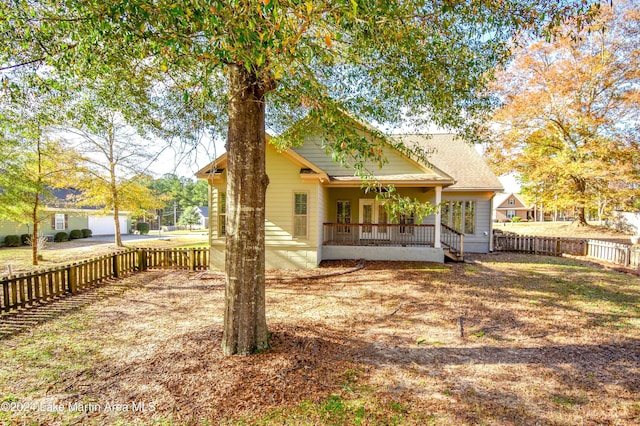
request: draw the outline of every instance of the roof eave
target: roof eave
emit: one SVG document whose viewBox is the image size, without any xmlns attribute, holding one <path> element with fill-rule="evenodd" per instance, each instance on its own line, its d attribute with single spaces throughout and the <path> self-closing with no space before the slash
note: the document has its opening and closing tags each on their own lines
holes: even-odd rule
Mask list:
<svg viewBox="0 0 640 426">
<path fill-rule="evenodd" d="M 479 191 L 486 192 L 499 192 L 504 188 L 500 187 L 449 187 L 446 191 L 453 192 L 481 192 Z"/>
</svg>

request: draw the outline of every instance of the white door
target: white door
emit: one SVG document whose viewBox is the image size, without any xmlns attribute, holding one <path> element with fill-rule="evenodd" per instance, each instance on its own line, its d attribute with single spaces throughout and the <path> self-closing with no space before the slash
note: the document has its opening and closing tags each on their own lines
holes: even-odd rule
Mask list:
<svg viewBox="0 0 640 426">
<path fill-rule="evenodd" d="M 115 228 L 114 221 L 112 216 L 102 215 L 90 215 L 88 218 L 88 228 L 91 229 L 93 235 L 113 235 L 115 232 Z M 121 234 L 128 234 L 127 224 L 127 220 L 125 216 L 119 216 Z"/>
<path fill-rule="evenodd" d="M 359 209 L 360 227 L 360 239 L 377 239 L 384 240 L 389 239 L 387 225 L 387 212 L 382 203 L 374 199 L 359 199 Z"/>
</svg>

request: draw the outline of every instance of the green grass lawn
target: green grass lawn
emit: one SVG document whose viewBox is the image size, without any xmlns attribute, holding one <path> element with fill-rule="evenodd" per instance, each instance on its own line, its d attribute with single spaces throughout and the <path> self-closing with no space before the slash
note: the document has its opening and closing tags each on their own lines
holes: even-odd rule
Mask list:
<svg viewBox="0 0 640 426">
<path fill-rule="evenodd" d="M 4 247 L 0 248 L 0 276 L 6 275 L 9 264 L 14 273 L 24 272 L 40 268 L 56 267 L 65 264 L 103 255 L 109 254 L 119 249 L 112 243 L 94 239 L 81 239 L 58 243 L 48 243 L 45 249 L 40 252 L 42 259 L 37 267 L 32 265 L 32 255 L 31 248 L 26 246 L 15 248 Z M 162 239 L 155 239 L 124 242 L 125 247 L 147 247 L 151 248 L 174 247 L 202 247 L 208 244 L 208 236 L 201 231 L 175 231 L 171 233 L 162 233 Z"/>
</svg>

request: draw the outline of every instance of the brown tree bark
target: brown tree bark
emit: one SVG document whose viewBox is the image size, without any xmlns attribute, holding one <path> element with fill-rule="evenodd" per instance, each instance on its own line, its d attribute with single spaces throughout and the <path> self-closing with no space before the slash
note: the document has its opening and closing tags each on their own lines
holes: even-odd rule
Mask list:
<svg viewBox="0 0 640 426">
<path fill-rule="evenodd" d="M 39 229 L 38 228 L 38 213 L 40 198 L 42 171 L 42 156 L 40 134 L 40 129 L 38 126 L 37 152 L 38 182 L 32 212 L 32 218 L 33 228 L 31 245 L 32 255 L 32 263 L 34 266 L 39 264 L 38 257 L 38 245 L 37 241 Z"/>
<path fill-rule="evenodd" d="M 31 238 L 32 261 L 32 265 L 39 265 L 38 254 L 38 231 L 39 233 L 38 221 L 39 197 L 40 199 L 38 192 L 35 196 L 33 209 L 32 210 L 32 216 L 31 218 L 33 226 Z"/>
<path fill-rule="evenodd" d="M 227 177 L 226 252 L 225 262 L 226 276 L 224 328 L 222 346 L 225 355 L 240 354 L 245 355 L 268 348 L 268 332 L 265 313 L 265 198 L 268 181 L 265 165 L 265 151 L 266 145 L 264 96 L 271 88 L 258 77 L 241 66 L 233 65 L 229 67 L 229 128 L 227 146 Z"/>
<path fill-rule="evenodd" d="M 574 224 L 577 226 L 589 226 L 586 217 L 586 210 L 584 206 L 585 205 L 580 205 L 575 208 L 575 217 Z"/>
<path fill-rule="evenodd" d="M 586 219 L 586 210 L 584 202 L 585 197 L 585 193 L 587 190 L 587 185 L 585 180 L 578 177 L 573 177 L 575 184 L 575 191 L 580 197 L 578 202 L 575 208 L 574 213 L 575 218 L 574 223 L 577 226 L 588 226 L 588 223 Z"/>
<path fill-rule="evenodd" d="M 118 192 L 116 187 L 115 172 L 112 168 L 111 175 L 111 188 L 113 200 L 113 215 L 115 235 L 114 236 L 114 242 L 117 247 L 123 247 L 119 218 L 119 205 Z"/>
</svg>

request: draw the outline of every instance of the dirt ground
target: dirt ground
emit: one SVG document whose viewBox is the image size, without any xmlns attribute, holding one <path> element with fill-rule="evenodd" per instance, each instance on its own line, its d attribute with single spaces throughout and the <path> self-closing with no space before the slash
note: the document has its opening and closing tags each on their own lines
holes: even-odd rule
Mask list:
<svg viewBox="0 0 640 426">
<path fill-rule="evenodd" d="M 248 357 L 224 357 L 220 350 L 224 292 L 223 275 L 214 273 L 148 272 L 119 281 L 119 291 L 0 341 L 0 397 L 12 404 L 29 403 L 33 409 L 0 411 L 0 422 L 54 424 L 364 424 L 629 425 L 640 424 L 640 290 L 638 278 L 572 259 L 501 254 L 477 256 L 465 264 L 367 263 L 358 271 L 356 262 L 329 263 L 313 271 L 269 271 L 267 286 L 267 317 L 272 337 L 271 349 Z M 41 407 L 63 407 L 58 413 Z"/>
</svg>

